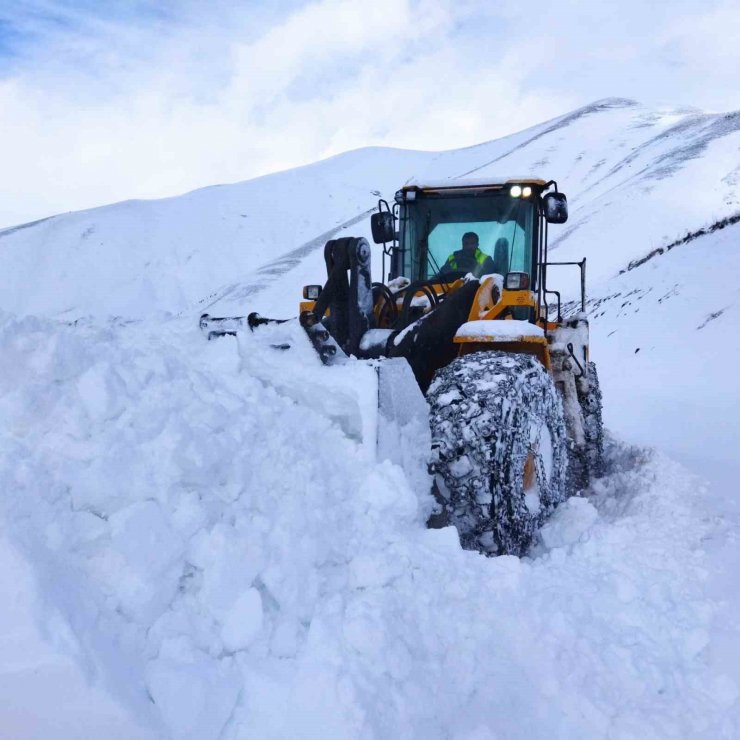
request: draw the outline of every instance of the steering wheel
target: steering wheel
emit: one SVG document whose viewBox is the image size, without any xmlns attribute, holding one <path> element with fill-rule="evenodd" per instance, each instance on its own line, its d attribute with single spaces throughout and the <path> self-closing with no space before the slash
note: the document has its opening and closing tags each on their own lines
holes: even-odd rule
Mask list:
<svg viewBox="0 0 740 740">
<path fill-rule="evenodd" d="M 430 282 L 454 282 L 455 280 L 464 278 L 470 272 L 461 270 L 455 270 L 442 273 L 438 273 L 435 277 L 430 279 Z"/>
</svg>

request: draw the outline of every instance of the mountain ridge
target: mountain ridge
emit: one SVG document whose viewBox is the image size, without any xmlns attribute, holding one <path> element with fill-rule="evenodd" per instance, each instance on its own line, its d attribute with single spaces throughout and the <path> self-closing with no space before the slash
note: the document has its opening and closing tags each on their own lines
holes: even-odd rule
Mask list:
<svg viewBox="0 0 740 740">
<path fill-rule="evenodd" d="M 398 186 L 414 178 L 451 179 L 476 171 L 480 177 L 495 176 L 503 169 L 555 179 L 570 199 L 571 216 L 564 228 L 551 230 L 551 247 L 564 259 L 588 258 L 592 277 L 603 279 L 618 272 L 623 265 L 698 226 L 732 215 L 740 204 L 740 113 L 710 114 L 671 108 L 652 109 L 625 98 L 605 98 L 511 135 L 462 149 L 432 152 L 372 147 L 350 151 L 304 166 L 233 184 L 214 185 L 158 200 L 130 200 L 83 211 L 57 215 L 0 231 L 0 272 L 13 277 L 13 285 L 0 300 L 0 308 L 17 313 L 73 317 L 117 315 L 137 318 L 159 311 L 174 313 L 197 309 L 207 296 L 226 292 L 228 286 L 252 285 L 258 272 L 369 210 L 380 196 L 390 200 Z M 309 250 L 284 278 L 284 293 L 298 290 L 304 275 L 320 280 L 324 268 L 319 253 Z M 355 223 L 353 234 L 369 236 L 368 223 Z M 375 272 L 381 266 L 376 251 Z M 687 195 L 675 198 L 677 188 Z"/>
</svg>

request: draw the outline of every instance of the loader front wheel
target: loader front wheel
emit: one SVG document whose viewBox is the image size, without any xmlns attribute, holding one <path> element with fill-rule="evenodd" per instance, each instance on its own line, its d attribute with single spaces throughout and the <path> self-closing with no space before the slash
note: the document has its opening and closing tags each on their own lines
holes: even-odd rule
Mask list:
<svg viewBox="0 0 740 740">
<path fill-rule="evenodd" d="M 550 375 L 536 358 L 528 355 L 488 351 L 461 356 L 436 373 L 428 392 L 432 438 L 432 467 L 436 477 L 437 498 L 445 520 L 457 527 L 463 547 L 491 554 L 524 554 L 539 526 L 547 516 L 566 496 L 567 443 L 561 400 Z"/>
</svg>

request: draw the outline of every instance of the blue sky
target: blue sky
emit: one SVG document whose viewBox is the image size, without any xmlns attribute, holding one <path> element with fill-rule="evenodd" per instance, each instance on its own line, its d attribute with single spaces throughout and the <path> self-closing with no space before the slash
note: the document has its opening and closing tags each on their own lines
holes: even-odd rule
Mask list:
<svg viewBox="0 0 740 740">
<path fill-rule="evenodd" d="M 550 3 L 466 0 L 324 0 L 269 3 L 186 0 L 107 2 L 88 0 L 0 0 L 0 226 L 132 197 L 160 197 L 219 182 L 237 181 L 370 144 L 439 150 L 469 145 L 510 133 L 602 97 L 631 97 L 648 104 L 694 106 L 716 111 L 740 108 L 740 88 L 735 77 L 740 66 L 740 5 L 734 0 L 674 0 L 670 3 L 559 1 Z"/>
</svg>

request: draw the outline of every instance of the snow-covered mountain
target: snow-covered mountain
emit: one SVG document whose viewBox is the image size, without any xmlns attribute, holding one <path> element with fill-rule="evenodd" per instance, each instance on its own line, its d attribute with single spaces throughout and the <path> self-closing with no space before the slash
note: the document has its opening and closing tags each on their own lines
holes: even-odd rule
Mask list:
<svg viewBox="0 0 740 740">
<path fill-rule="evenodd" d="M 60 216 L 0 231 L 0 274 L 7 277 L 0 308 L 14 312 L 77 317 L 81 315 L 143 317 L 154 311 L 182 312 L 227 295 L 237 307 L 267 283 L 279 286 L 279 299 L 271 302 L 270 309 L 286 311 L 286 288 L 298 288 L 306 271 L 314 282 L 323 270 L 321 247 L 333 230 L 364 234 L 368 231 L 366 215 L 381 195 L 389 199 L 400 185 L 412 178 L 433 179 L 509 174 L 555 177 L 570 199 L 571 220 L 554 239 L 564 258 L 588 256 L 591 278 L 609 277 L 630 260 L 710 222 L 740 210 L 740 113 L 711 115 L 689 110 L 651 110 L 627 100 L 608 99 L 503 139 L 460 150 L 437 153 L 372 148 L 355 151 L 301 168 L 238 184 L 213 187 L 160 201 L 132 201 Z"/>
<path fill-rule="evenodd" d="M 0 622 L 0 658 L 15 708 L 0 710 L 0 728 L 48 727 L 56 697 L 49 666 L 71 678 L 72 706 L 91 701 L 100 711 L 79 722 L 94 734 L 188 738 L 294 737 L 733 737 L 740 734 L 740 637 L 737 629 L 740 510 L 737 500 L 740 394 L 735 377 L 740 345 L 733 332 L 740 302 L 740 114 L 710 115 L 691 110 L 650 110 L 631 101 L 608 99 L 515 135 L 462 150 L 438 153 L 361 149 L 304 168 L 160 201 L 127 202 L 0 231 L 0 417 L 0 517 L 3 521 L 2 564 L 15 578 L 21 606 Z M 562 259 L 587 257 L 593 356 L 599 366 L 612 442 L 609 475 L 556 512 L 531 558 L 486 558 L 460 549 L 454 531 L 424 529 L 429 493 L 415 489 L 396 466 L 377 461 L 356 417 L 365 367 L 323 368 L 294 324 L 207 344 L 196 327 L 201 311 L 295 316 L 301 284 L 321 280 L 323 243 L 335 233 L 368 235 L 368 210 L 411 178 L 453 178 L 471 175 L 531 174 L 554 178 L 569 197 L 572 218 L 551 236 Z M 36 632 L 26 624 L 32 612 L 40 622 Z M 288 339 L 291 352 L 273 349 Z"/>
</svg>

